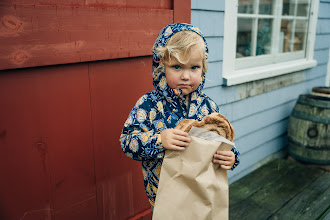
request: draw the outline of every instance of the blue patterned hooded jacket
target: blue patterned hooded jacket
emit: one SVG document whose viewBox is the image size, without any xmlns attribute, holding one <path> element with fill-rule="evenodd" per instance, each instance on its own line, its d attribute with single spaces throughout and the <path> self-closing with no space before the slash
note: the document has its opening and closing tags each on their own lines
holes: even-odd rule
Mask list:
<svg viewBox="0 0 330 220">
<path fill-rule="evenodd" d="M 132 159 L 142 161 L 142 168 L 145 190 L 151 204 L 153 207 L 155 201 L 161 168 L 164 156 L 165 148 L 163 148 L 161 139 L 160 132 L 166 129 L 173 128 L 182 120 L 186 118 L 201 121 L 203 117 L 219 110 L 215 102 L 213 101 L 201 91 L 203 88 L 205 80 L 205 73 L 203 72 L 200 85 L 196 90 L 190 93 L 189 102 L 187 107 L 185 98 L 182 94 L 181 90 L 171 89 L 167 84 L 165 75 L 164 64 L 159 62 L 160 58 L 158 57 L 155 49 L 158 47 L 164 47 L 170 38 L 176 33 L 182 31 L 192 31 L 200 35 L 204 39 L 206 52 L 208 53 L 207 45 L 202 33 L 198 28 L 188 24 L 176 23 L 168 25 L 161 30 L 155 42 L 153 49 L 153 84 L 155 89 L 141 97 L 133 108 L 124 125 L 120 139 L 122 149 L 126 156 Z M 232 170 L 239 164 L 239 153 L 234 147 L 232 150 L 235 154 L 236 160 Z"/>
</svg>

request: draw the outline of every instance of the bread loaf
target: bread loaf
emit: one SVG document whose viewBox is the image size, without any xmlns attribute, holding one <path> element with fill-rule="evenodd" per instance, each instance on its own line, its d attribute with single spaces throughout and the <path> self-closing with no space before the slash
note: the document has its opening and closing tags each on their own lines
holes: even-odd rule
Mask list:
<svg viewBox="0 0 330 220">
<path fill-rule="evenodd" d="M 202 128 L 213 132 L 229 140 L 229 141 L 233 141 L 234 137 L 234 129 L 232 125 L 230 123 L 222 114 L 218 113 L 213 113 L 207 116 L 206 116 L 199 122 L 193 119 L 185 119 L 179 122 L 175 128 L 187 132 L 189 132 L 192 126 Z"/>
</svg>

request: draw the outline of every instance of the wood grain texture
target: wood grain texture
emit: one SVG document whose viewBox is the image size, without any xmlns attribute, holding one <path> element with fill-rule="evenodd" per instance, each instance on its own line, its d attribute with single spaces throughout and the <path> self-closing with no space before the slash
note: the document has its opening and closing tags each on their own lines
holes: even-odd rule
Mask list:
<svg viewBox="0 0 330 220">
<path fill-rule="evenodd" d="M 204 35 L 204 36 L 209 37 L 223 37 L 224 33 L 224 12 L 210 11 L 196 10 L 192 10 L 191 13 L 191 23 L 196 26 L 200 28 Z"/>
<path fill-rule="evenodd" d="M 84 1 L 86 0 L 56 0 L 58 1 L 50 0 L 2 0 L 1 2 L 2 4 L 21 5 L 32 5 L 47 6 L 45 5 L 52 6 L 84 6 Z"/>
<path fill-rule="evenodd" d="M 329 15 L 330 7 L 330 2 L 328 2 L 322 1 L 321 3 L 320 1 L 319 13 L 318 17 L 321 18 L 325 18 L 330 19 L 330 13 Z"/>
<path fill-rule="evenodd" d="M 104 219 L 127 219 L 150 208 L 150 205 L 144 191 L 142 171 L 140 161 L 134 161 L 126 157 L 122 151 L 119 140 L 122 128 L 131 110 L 139 98 L 144 94 L 153 89 L 152 80 L 152 64 L 151 57 L 134 58 L 96 62 L 90 63 L 89 73 L 90 71 L 91 105 L 92 109 L 95 164 L 98 199 L 98 209 L 99 215 Z"/>
<path fill-rule="evenodd" d="M 323 173 L 303 190 L 298 194 L 284 206 L 279 210 L 275 213 L 274 213 L 270 219 L 285 219 L 300 220 L 305 219 L 303 220 L 315 219 L 316 216 L 321 216 L 326 209 L 330 208 L 330 177 L 329 173 Z"/>
<path fill-rule="evenodd" d="M 0 69 L 6 69 L 69 63 L 140 56 L 151 55 L 151 49 L 159 30 L 167 24 L 173 21 L 173 10 L 164 10 L 133 8 L 108 8 L 47 6 L 15 5 L 0 4 L 0 41 L 3 46 L 0 55 Z"/>
<path fill-rule="evenodd" d="M 174 17 L 173 21 L 176 23 L 190 23 L 191 21 L 191 0 L 173 0 L 174 16 Z"/>
<path fill-rule="evenodd" d="M 236 182 L 230 185 L 230 219 L 316 219 L 328 210 L 329 198 L 330 174 L 318 169 L 304 166 L 295 162 L 284 160 L 274 160 L 253 172 Z M 314 212 L 311 208 L 317 208 Z"/>
<path fill-rule="evenodd" d="M 225 1 L 209 0 L 200 1 L 198 0 L 192 0 L 191 3 L 192 10 L 193 9 L 201 10 L 216 11 L 224 11 L 225 9 Z"/>
<path fill-rule="evenodd" d="M 99 7 L 110 7 L 127 8 L 131 8 L 160 9 L 169 9 L 169 10 L 173 9 L 173 1 L 171 0 L 156 0 L 158 1 L 150 0 L 137 1 L 135 0 L 86 0 L 85 2 L 86 6 Z"/>
<path fill-rule="evenodd" d="M 2 0 L 1 3 L 6 4 L 29 5 L 36 5 L 43 6 L 41 5 L 62 6 L 73 6 L 78 7 L 76 6 L 82 7 L 86 6 L 91 7 L 99 7 L 104 8 L 108 7 L 125 8 L 132 8 L 165 9 L 173 9 L 173 4 L 171 0 L 157 0 L 159 1 L 149 0 L 138 1 L 132 0 L 55 0 L 57 1 L 51 0 Z"/>
<path fill-rule="evenodd" d="M 328 24 L 329 20 L 330 19 L 319 19 L 318 21 L 317 28 L 317 32 L 315 32 L 319 35 L 320 34 L 329 34 L 330 32 L 330 28 Z M 317 40 L 316 41 L 317 43 Z"/>
<path fill-rule="evenodd" d="M 1 128 L 7 131 L 0 139 L 0 146 L 2 150 L 0 157 L 1 164 L 0 173 L 5 176 L 6 181 L 0 181 L 0 202 L 1 206 L 0 215 L 5 215 L 4 219 L 48 219 L 66 216 L 70 219 L 95 219 L 96 213 L 96 187 L 94 181 L 94 168 L 92 134 L 88 74 L 87 64 L 59 66 L 19 70 L 1 71 L 0 78 L 0 100 L 2 107 L 0 111 Z"/>
</svg>

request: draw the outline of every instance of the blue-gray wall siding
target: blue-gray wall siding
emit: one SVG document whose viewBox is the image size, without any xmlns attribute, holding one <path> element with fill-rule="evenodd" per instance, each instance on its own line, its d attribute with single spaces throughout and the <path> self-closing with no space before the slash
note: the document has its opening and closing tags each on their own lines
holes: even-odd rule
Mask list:
<svg viewBox="0 0 330 220">
<path fill-rule="evenodd" d="M 243 85 L 227 87 L 223 86 L 222 73 L 223 47 L 225 0 L 192 0 L 191 23 L 200 28 L 206 37 L 210 52 L 209 57 L 209 69 L 205 86 L 204 92 L 217 102 L 220 108 L 221 113 L 225 115 L 232 123 L 235 129 L 236 136 L 235 143 L 241 154 L 241 164 L 233 171 L 228 173 L 230 182 L 233 182 L 251 172 L 266 158 L 279 151 L 287 146 L 287 130 L 288 120 L 299 94 L 309 93 L 314 86 L 324 86 L 330 45 L 330 0 L 321 0 L 320 5 L 314 56 L 318 63 L 316 67 L 301 72 L 302 80 L 292 84 L 246 98 L 241 95 Z"/>
</svg>

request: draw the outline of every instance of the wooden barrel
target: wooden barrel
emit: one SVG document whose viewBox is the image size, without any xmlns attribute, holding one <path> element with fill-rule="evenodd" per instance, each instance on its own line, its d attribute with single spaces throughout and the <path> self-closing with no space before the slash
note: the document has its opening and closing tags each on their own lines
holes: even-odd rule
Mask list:
<svg viewBox="0 0 330 220">
<path fill-rule="evenodd" d="M 308 95 L 300 95 L 289 119 L 288 132 L 288 144 L 289 154 L 296 159 L 309 163 L 325 165 L 330 164 L 330 132 L 329 128 L 330 120 L 330 98 L 322 96 Z"/>
<path fill-rule="evenodd" d="M 312 92 L 313 96 L 314 95 L 329 97 L 330 99 L 330 87 L 313 87 Z"/>
</svg>

